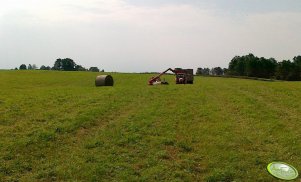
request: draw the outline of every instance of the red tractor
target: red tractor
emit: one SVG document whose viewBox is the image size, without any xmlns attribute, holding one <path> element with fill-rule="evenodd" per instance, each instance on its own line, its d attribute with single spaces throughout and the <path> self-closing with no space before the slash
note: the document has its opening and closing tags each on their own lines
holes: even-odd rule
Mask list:
<svg viewBox="0 0 301 182">
<path fill-rule="evenodd" d="M 175 73 L 176 77 L 176 84 L 193 84 L 193 69 L 187 69 L 175 68 L 174 70 L 170 68 L 161 73 L 158 76 L 150 78 L 148 82 L 149 85 L 160 84 L 169 84 L 165 81 L 161 81 L 160 77 L 169 71 Z"/>
</svg>

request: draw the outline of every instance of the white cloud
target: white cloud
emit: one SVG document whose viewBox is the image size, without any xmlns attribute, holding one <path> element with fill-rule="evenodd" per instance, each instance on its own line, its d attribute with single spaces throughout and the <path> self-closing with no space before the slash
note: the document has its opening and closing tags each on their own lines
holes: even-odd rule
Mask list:
<svg viewBox="0 0 301 182">
<path fill-rule="evenodd" d="M 184 4 L 144 7 L 131 5 L 121 0 L 46 0 L 42 1 L 34 0 L 24 2 L 19 0 L 12 0 L 5 6 L 0 7 L 0 38 L 0 67 L 12 68 L 23 63 L 31 63 L 51 65 L 57 57 L 70 57 L 83 66 L 98 66 L 107 70 L 118 71 L 159 71 L 168 67 L 182 67 L 227 66 L 228 61 L 237 54 L 245 54 L 252 52 L 259 56 L 274 57 L 281 59 L 287 59 L 298 54 L 298 45 L 301 39 L 298 33 L 301 32 L 301 13 L 277 12 L 256 14 L 240 17 L 229 15 L 225 16 L 213 9 L 202 8 L 191 5 Z M 10 60 L 5 63 L 1 60 Z"/>
</svg>

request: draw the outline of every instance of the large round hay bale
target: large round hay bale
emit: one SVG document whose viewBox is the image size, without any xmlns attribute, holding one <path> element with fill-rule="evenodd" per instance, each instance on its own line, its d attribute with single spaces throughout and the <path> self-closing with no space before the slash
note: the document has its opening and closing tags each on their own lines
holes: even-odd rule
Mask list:
<svg viewBox="0 0 301 182">
<path fill-rule="evenodd" d="M 97 86 L 112 86 L 114 85 L 114 81 L 112 76 L 110 75 L 100 75 L 96 77 L 95 84 Z"/>
</svg>

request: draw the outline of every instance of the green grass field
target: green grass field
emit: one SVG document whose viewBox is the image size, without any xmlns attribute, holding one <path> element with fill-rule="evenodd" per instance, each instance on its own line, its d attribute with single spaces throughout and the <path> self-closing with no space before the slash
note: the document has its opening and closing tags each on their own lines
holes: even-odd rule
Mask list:
<svg viewBox="0 0 301 182">
<path fill-rule="evenodd" d="M 142 74 L 113 74 L 115 87 L 95 87 L 94 83 L 97 73 L 85 72 L 25 71 L 0 71 L 0 181 L 253 181 L 277 181 L 266 172 L 267 163 L 274 161 L 283 161 L 291 164 L 301 171 L 301 82 L 268 82 L 227 78 L 196 77 L 194 85 L 175 85 L 172 75 L 165 76 L 171 85 L 147 86 L 147 80 L 152 75 Z"/>
</svg>

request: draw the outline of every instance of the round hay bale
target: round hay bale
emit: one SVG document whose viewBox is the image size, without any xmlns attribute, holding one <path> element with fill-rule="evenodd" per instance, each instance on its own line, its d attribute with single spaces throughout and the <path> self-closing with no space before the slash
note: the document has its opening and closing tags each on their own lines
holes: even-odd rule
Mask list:
<svg viewBox="0 0 301 182">
<path fill-rule="evenodd" d="M 95 82 L 95 86 L 112 86 L 114 85 L 114 81 L 112 76 L 110 75 L 99 75 L 98 77 L 97 75 Z"/>
</svg>

